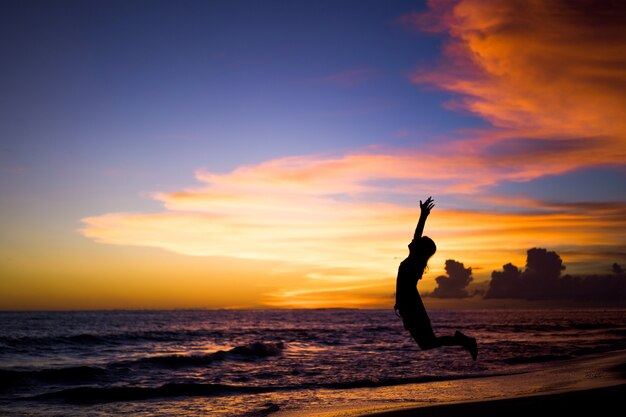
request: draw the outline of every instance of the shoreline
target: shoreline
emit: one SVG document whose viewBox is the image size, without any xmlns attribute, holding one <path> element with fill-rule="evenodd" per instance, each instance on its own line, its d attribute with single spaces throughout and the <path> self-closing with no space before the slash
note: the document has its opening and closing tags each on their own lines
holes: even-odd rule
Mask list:
<svg viewBox="0 0 626 417">
<path fill-rule="evenodd" d="M 522 416 L 527 417 L 533 413 L 550 413 L 557 412 L 561 415 L 575 416 L 600 412 L 607 410 L 620 410 L 623 406 L 623 400 L 626 396 L 626 383 L 614 386 L 549 394 L 545 394 L 481 401 L 473 401 L 406 408 L 363 414 L 357 414 L 358 417 L 437 417 L 442 416 L 455 417 L 481 416 L 479 417 Z"/>
<path fill-rule="evenodd" d="M 340 403 L 306 409 L 283 410 L 271 413 L 271 417 L 292 417 L 305 415 L 309 417 L 419 417 L 442 416 L 453 417 L 528 416 L 534 413 L 555 411 L 567 415 L 574 416 L 620 407 L 626 397 L 626 350 L 605 353 L 563 361 L 549 363 L 543 368 L 525 373 L 416 384 L 409 384 L 392 387 L 371 388 L 367 392 L 368 401 L 358 400 L 351 403 Z M 387 399 L 404 397 L 402 401 L 391 401 Z"/>
</svg>

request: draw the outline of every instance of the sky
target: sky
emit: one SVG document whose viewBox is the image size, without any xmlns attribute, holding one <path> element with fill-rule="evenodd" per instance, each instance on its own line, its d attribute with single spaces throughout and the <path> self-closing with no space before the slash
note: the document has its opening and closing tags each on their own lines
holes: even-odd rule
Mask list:
<svg viewBox="0 0 626 417">
<path fill-rule="evenodd" d="M 418 288 L 431 292 L 450 258 L 472 268 L 474 283 L 488 283 L 492 272 L 510 262 L 523 268 L 527 250 L 536 247 L 558 252 L 570 274 L 609 273 L 612 263 L 626 264 L 626 30 L 626 5 L 609 1 L 313 1 L 8 1 L 0 3 L 0 223 L 0 309 L 223 308 L 294 307 L 391 307 L 398 264 L 406 256 L 419 214 L 419 200 L 432 195 L 436 204 L 425 228 L 439 248 Z"/>
</svg>

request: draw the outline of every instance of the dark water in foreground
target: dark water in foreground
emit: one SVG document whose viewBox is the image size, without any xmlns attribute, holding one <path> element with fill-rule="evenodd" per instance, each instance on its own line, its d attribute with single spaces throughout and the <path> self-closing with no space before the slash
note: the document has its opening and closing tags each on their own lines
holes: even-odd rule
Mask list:
<svg viewBox="0 0 626 417">
<path fill-rule="evenodd" d="M 478 338 L 480 350 L 478 362 L 471 361 L 468 352 L 453 347 L 425 352 L 419 351 L 391 310 L 275 310 L 271 311 L 138 311 L 27 313 L 0 313 L 0 415 L 103 415 L 128 413 L 138 415 L 170 414 L 193 415 L 200 410 L 208 415 L 233 416 L 264 416 L 278 409 L 296 409 L 348 395 L 354 389 L 520 372 L 538 367 L 548 362 L 626 348 L 626 310 L 466 310 L 433 310 L 430 316 L 437 334 L 447 334 L 459 329 Z"/>
</svg>

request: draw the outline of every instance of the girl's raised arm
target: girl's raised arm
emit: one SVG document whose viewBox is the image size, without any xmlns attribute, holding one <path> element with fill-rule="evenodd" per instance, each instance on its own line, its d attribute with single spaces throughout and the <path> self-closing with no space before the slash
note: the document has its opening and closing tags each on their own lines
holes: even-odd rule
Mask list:
<svg viewBox="0 0 626 417">
<path fill-rule="evenodd" d="M 414 236 L 414 240 L 421 238 L 424 230 L 426 219 L 430 213 L 430 210 L 434 207 L 434 203 L 432 197 L 428 197 L 424 202 L 420 201 L 421 214 L 416 228 Z"/>
</svg>

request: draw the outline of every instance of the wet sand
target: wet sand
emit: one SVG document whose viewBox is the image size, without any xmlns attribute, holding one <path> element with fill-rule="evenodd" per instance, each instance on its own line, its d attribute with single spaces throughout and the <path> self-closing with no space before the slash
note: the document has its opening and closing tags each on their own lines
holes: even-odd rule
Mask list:
<svg viewBox="0 0 626 417">
<path fill-rule="evenodd" d="M 618 414 L 623 413 L 624 401 L 626 397 L 626 383 L 617 386 L 570 392 L 486 401 L 436 405 L 432 406 L 365 414 L 359 414 L 363 417 L 444 417 L 499 417 L 503 416 L 512 417 L 522 416 L 527 417 L 535 415 L 562 416 L 568 417 L 575 416 L 592 416 L 599 413 Z"/>
</svg>

